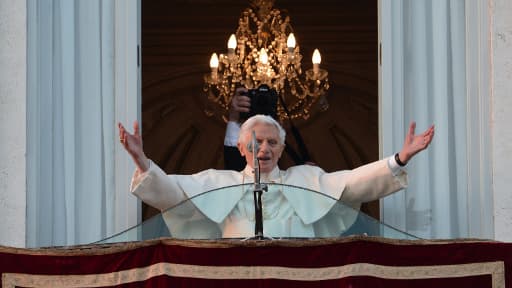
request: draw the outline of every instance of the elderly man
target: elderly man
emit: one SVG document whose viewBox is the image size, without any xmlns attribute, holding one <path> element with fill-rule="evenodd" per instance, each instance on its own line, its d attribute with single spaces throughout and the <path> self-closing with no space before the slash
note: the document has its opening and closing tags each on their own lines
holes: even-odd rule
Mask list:
<svg viewBox="0 0 512 288">
<path fill-rule="evenodd" d="M 428 147 L 434 136 L 433 126 L 421 134 L 414 135 L 415 123 L 411 123 L 402 150 L 394 156 L 362 166 L 353 170 L 327 173 L 318 167 L 309 165 L 296 166 L 284 171 L 279 169 L 277 163 L 284 149 L 285 131 L 272 117 L 261 115 L 257 115 L 250 118 L 241 126 L 238 145 L 241 155 L 246 158 L 248 164 L 242 172 L 210 169 L 191 175 L 168 175 L 144 155 L 137 121 L 134 125 L 134 133 L 131 134 L 119 123 L 120 141 L 133 159 L 137 168 L 132 180 L 131 189 L 142 201 L 162 211 L 203 192 L 223 187 L 253 182 L 253 152 L 248 145 L 251 141 L 251 137 L 253 130 L 260 148 L 255 152 L 259 161 L 261 182 L 293 185 L 316 191 L 327 195 L 326 199 L 337 199 L 355 208 L 359 207 L 360 203 L 378 199 L 404 188 L 407 184 L 407 176 L 403 167 L 414 155 Z M 341 211 L 332 211 L 335 201 L 312 201 L 304 199 L 303 195 L 294 190 L 288 190 L 285 188 L 273 189 L 263 195 L 264 234 L 273 237 L 311 237 L 324 235 L 329 228 L 324 223 L 333 223 L 332 217 L 338 217 L 337 222 L 340 229 L 347 229 L 355 219 L 355 215 Z M 178 213 L 181 218 L 202 218 L 218 226 L 219 235 L 203 235 L 203 237 L 248 237 L 254 235 L 254 210 L 252 186 L 242 185 L 230 190 L 228 194 L 222 194 L 222 198 L 195 197 L 185 210 Z M 180 220 L 173 224 L 171 219 L 166 219 L 168 226 L 178 225 Z"/>
</svg>

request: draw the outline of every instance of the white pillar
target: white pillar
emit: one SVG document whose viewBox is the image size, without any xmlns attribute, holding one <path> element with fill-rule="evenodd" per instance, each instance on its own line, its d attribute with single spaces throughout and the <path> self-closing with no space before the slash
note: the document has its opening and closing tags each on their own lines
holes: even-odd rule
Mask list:
<svg viewBox="0 0 512 288">
<path fill-rule="evenodd" d="M 492 86 L 493 90 L 492 103 L 493 119 L 490 126 L 493 130 L 493 148 L 493 175 L 495 234 L 495 239 L 502 241 L 512 241 L 512 229 L 510 228 L 512 224 L 512 146 L 512 98 L 510 93 L 512 90 L 512 16 L 512 2 L 509 0 L 494 0 L 492 10 L 493 15 L 492 28 L 492 57 L 493 67 L 491 72 L 493 81 Z"/>
<path fill-rule="evenodd" d="M 0 245 L 19 247 L 25 247 L 26 203 L 26 76 L 26 32 L 27 28 L 26 23 L 26 1 L 10 0 L 0 0 L 0 160 Z"/>
</svg>

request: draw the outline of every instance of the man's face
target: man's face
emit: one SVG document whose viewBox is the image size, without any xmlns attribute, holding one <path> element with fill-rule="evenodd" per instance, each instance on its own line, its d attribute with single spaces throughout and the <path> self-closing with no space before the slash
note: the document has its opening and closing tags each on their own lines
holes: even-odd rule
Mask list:
<svg viewBox="0 0 512 288">
<path fill-rule="evenodd" d="M 271 124 L 257 123 L 253 128 L 256 135 L 256 140 L 259 144 L 259 149 L 256 155 L 259 160 L 260 170 L 261 173 L 269 173 L 275 168 L 284 148 L 284 145 L 280 143 L 278 129 Z M 238 145 L 238 147 L 241 153 L 245 158 L 249 166 L 253 168 L 253 153 L 248 150 L 247 146 L 252 140 L 252 133 L 247 133 Z"/>
</svg>

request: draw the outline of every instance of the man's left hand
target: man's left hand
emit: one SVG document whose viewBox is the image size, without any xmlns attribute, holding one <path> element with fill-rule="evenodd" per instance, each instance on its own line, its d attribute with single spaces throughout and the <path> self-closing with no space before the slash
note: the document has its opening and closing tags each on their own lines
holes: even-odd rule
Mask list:
<svg viewBox="0 0 512 288">
<path fill-rule="evenodd" d="M 414 121 L 410 123 L 408 132 L 406 136 L 402 150 L 399 153 L 399 157 L 401 161 L 405 164 L 415 155 L 428 147 L 432 140 L 433 139 L 435 130 L 434 125 L 430 126 L 427 130 L 420 134 L 416 135 L 415 134 L 416 123 Z"/>
</svg>

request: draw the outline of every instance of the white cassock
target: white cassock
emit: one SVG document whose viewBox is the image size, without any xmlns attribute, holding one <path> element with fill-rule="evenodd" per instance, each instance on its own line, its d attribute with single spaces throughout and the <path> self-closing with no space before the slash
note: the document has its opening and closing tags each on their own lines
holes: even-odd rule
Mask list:
<svg viewBox="0 0 512 288">
<path fill-rule="evenodd" d="M 391 156 L 390 158 L 374 162 L 355 169 L 328 173 L 316 166 L 306 165 L 292 167 L 285 171 L 281 170 L 277 167 L 270 173 L 261 175 L 261 182 L 285 185 L 269 185 L 269 191 L 262 194 L 262 202 L 264 235 L 272 237 L 312 237 L 333 236 L 346 230 L 355 221 L 360 204 L 386 196 L 407 186 L 407 173 L 399 167 Z M 253 183 L 253 171 L 248 165 L 242 172 L 210 169 L 191 175 L 168 175 L 152 162 L 149 170 L 144 173 L 135 173 L 131 185 L 131 191 L 144 202 L 162 211 L 172 207 L 163 216 L 172 236 L 182 238 L 237 238 L 254 236 L 254 206 L 252 185 L 239 185 Z M 306 192 L 296 186 L 319 192 Z M 335 205 L 340 199 L 345 205 Z M 215 189 L 220 189 L 215 192 L 203 193 Z M 350 209 L 346 205 L 355 209 Z"/>
</svg>

